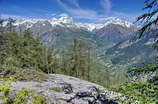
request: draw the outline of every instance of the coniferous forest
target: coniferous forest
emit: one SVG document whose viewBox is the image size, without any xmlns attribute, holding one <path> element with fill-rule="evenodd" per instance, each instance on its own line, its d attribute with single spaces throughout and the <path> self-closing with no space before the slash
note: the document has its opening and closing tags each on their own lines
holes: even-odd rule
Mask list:
<svg viewBox="0 0 158 104">
<path fill-rule="evenodd" d="M 12 75 L 20 80 L 36 79 L 35 78 L 36 75 L 38 80 L 39 78 L 43 79 L 45 76 L 45 74 L 63 74 L 72 76 L 84 79 L 90 81 L 102 84 L 108 87 L 111 82 L 109 81 L 109 77 L 113 78 L 112 77 L 108 71 L 108 70 L 103 71 L 102 69 L 107 67 L 100 62 L 92 56 L 93 54 L 91 51 L 92 49 L 90 44 L 78 39 L 74 39 L 70 45 L 61 53 L 58 53 L 58 50 L 45 46 L 40 39 L 32 36 L 32 33 L 30 29 L 26 30 L 21 34 L 17 33 L 13 24 L 14 20 L 10 18 L 9 19 L 5 21 L 7 22 L 7 26 L 2 26 L 1 24 L 1 33 L 0 37 L 1 49 L 0 53 L 1 65 L 1 71 L 5 75 L 7 76 Z M 103 82 L 103 78 L 104 78 L 107 77 L 107 80 Z M 100 74 L 96 74 L 96 72 Z M 102 77 L 100 77 L 101 73 Z M 100 69 L 102 70 L 97 70 Z"/>
</svg>

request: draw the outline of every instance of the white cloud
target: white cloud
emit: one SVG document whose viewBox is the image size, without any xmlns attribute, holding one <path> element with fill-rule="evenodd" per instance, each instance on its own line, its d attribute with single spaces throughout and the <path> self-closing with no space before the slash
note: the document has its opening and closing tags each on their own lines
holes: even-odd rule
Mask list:
<svg viewBox="0 0 158 104">
<path fill-rule="evenodd" d="M 64 13 L 57 15 L 57 17 L 69 17 L 69 15 L 65 13 Z"/>
<path fill-rule="evenodd" d="M 131 14 L 127 14 L 115 11 L 113 11 L 111 10 L 112 6 L 112 4 L 110 0 L 100 0 L 100 4 L 103 9 L 104 7 L 105 12 L 102 14 L 100 14 L 96 11 L 89 9 L 85 9 L 81 8 L 77 0 L 67 0 L 68 2 L 72 1 L 76 2 L 71 4 L 75 4 L 73 5 L 77 7 L 75 8 L 73 8 L 65 2 L 62 1 L 64 0 L 57 0 L 60 6 L 70 15 L 74 18 L 79 19 L 88 19 L 90 21 L 98 23 L 103 23 L 107 17 L 116 17 L 124 19 L 133 21 L 136 16 Z M 78 6 L 75 5 L 77 4 Z"/>
<path fill-rule="evenodd" d="M 58 14 L 53 13 L 51 14 L 45 14 L 47 15 L 56 16 Z"/>
<path fill-rule="evenodd" d="M 78 7 L 80 7 L 78 1 L 79 0 L 67 0 L 75 6 Z"/>
<path fill-rule="evenodd" d="M 0 14 L 0 17 L 5 19 L 9 18 L 20 19 L 24 19 L 25 17 L 15 15 L 9 14 Z"/>
<path fill-rule="evenodd" d="M 57 0 L 60 6 L 67 12 L 72 16 L 75 18 L 81 19 L 85 19 L 94 20 L 101 19 L 97 17 L 99 17 L 99 16 L 97 12 L 93 10 L 85 9 L 82 8 L 78 5 L 78 7 L 74 8 L 69 7 L 66 3 L 62 2 L 62 0 Z M 75 3 L 79 4 L 77 2 Z"/>
<path fill-rule="evenodd" d="M 100 5 L 103 6 L 101 7 L 105 9 L 108 14 L 111 10 L 112 6 L 111 0 L 100 0 Z"/>
<path fill-rule="evenodd" d="M 65 10 L 65 13 L 59 14 L 61 15 L 57 14 L 54 13 L 50 14 L 51 13 L 43 14 L 49 18 L 56 17 L 66 16 L 70 15 L 72 18 L 80 20 L 80 19 L 87 20 L 89 21 L 87 22 L 98 23 L 104 23 L 107 17 L 116 17 L 132 21 L 134 21 L 135 17 L 137 17 L 139 14 L 138 15 L 134 14 L 135 15 L 131 14 L 128 14 L 120 12 L 110 10 L 112 9 L 112 5 L 111 0 L 98 0 L 98 3 L 99 1 L 101 7 L 104 8 L 105 13 L 104 11 L 102 14 L 97 11 L 90 9 L 85 9 L 80 6 L 78 1 L 80 0 L 56 0 L 61 7 Z M 23 19 L 27 17 L 25 17 L 14 15 L 4 14 L 0 14 L 1 17 L 6 18 L 11 17 L 17 19 Z M 28 16 L 27 18 L 29 18 Z"/>
</svg>

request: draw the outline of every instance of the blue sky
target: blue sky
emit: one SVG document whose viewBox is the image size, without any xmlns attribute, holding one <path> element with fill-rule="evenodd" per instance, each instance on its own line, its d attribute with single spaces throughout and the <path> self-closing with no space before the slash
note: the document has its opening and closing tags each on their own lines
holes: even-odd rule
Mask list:
<svg viewBox="0 0 158 104">
<path fill-rule="evenodd" d="M 144 0 L 0 0 L 0 14 L 2 17 L 6 17 L 23 18 L 48 18 L 59 17 L 64 15 L 68 15 L 72 17 L 75 21 L 84 22 L 91 22 L 100 23 L 106 20 L 105 19 L 105 18 L 110 17 L 117 17 L 128 20 L 133 21 L 134 21 L 134 19 L 142 13 L 142 9 L 144 5 Z"/>
</svg>

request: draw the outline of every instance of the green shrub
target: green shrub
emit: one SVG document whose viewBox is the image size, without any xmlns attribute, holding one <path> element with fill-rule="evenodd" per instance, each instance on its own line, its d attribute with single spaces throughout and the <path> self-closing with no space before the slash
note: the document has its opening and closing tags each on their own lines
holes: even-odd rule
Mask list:
<svg viewBox="0 0 158 104">
<path fill-rule="evenodd" d="M 45 75 L 43 72 L 38 71 L 34 69 L 22 69 L 24 70 L 19 70 L 14 76 L 14 78 L 17 80 L 21 80 L 19 81 L 24 80 L 29 80 L 27 81 L 34 80 L 43 80 L 47 79 L 46 73 Z"/>
<path fill-rule="evenodd" d="M 15 99 L 14 104 L 27 104 L 27 103 L 29 96 L 33 96 L 34 92 L 25 88 L 24 87 L 21 91 L 16 94 L 16 98 Z"/>
<path fill-rule="evenodd" d="M 32 104 L 47 104 L 47 99 L 45 97 L 41 96 L 35 96 L 32 100 Z"/>
<path fill-rule="evenodd" d="M 5 95 L 3 96 L 8 96 L 10 91 L 11 87 L 10 85 L 4 85 L 0 86 L 0 93 L 3 93 Z"/>
<path fill-rule="evenodd" d="M 10 89 L 11 91 L 11 87 L 8 83 L 8 85 L 4 85 L 0 86 L 0 93 L 3 95 L 0 97 L 0 101 L 1 100 L 6 104 L 11 104 L 12 103 L 12 99 L 9 97 Z"/>
<path fill-rule="evenodd" d="M 148 104 L 152 103 L 155 104 L 158 98 L 158 86 L 151 83 L 149 83 L 145 82 L 147 83 L 137 82 L 135 83 L 126 83 L 119 86 L 116 86 L 111 89 L 114 90 L 114 91 L 122 93 L 127 96 L 128 96 L 132 97 L 130 98 L 136 101 L 139 101 L 140 103 L 141 104 Z"/>
<path fill-rule="evenodd" d="M 154 64 L 150 64 L 146 66 L 141 67 L 143 66 L 139 67 L 134 68 L 136 69 L 130 70 L 136 73 L 148 72 L 152 71 L 153 72 L 157 70 L 158 70 L 158 66 Z"/>
</svg>

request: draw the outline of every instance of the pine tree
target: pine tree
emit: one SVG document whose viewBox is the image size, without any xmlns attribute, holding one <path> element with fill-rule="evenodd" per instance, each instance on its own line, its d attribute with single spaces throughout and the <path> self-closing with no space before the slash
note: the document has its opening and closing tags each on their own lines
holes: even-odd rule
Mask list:
<svg viewBox="0 0 158 104">
<path fill-rule="evenodd" d="M 0 18 L 0 35 L 2 35 L 5 31 L 5 29 L 4 24 L 5 20 Z"/>
<path fill-rule="evenodd" d="M 5 27 L 7 27 L 7 31 L 10 32 L 14 32 L 15 30 L 15 28 L 14 23 L 17 21 L 11 18 L 8 18 L 7 22 L 7 26 Z"/>
<path fill-rule="evenodd" d="M 146 31 L 150 31 L 154 25 L 156 27 L 158 24 L 158 0 L 145 0 L 144 4 L 145 2 L 145 7 L 142 9 L 145 10 L 145 13 L 140 16 L 137 18 L 137 22 L 141 22 L 143 25 L 141 29 L 140 28 L 140 33 L 139 38 L 141 38 L 144 34 Z M 155 45 L 152 47 L 158 50 L 158 44 L 157 46 L 158 41 L 158 40 L 157 40 Z M 158 60 L 158 57 L 155 59 Z"/>
<path fill-rule="evenodd" d="M 88 47 L 88 60 L 87 58 L 88 63 L 88 67 L 87 72 L 88 70 L 87 75 L 87 80 L 90 81 L 90 68 L 91 58 L 90 47 Z"/>
<path fill-rule="evenodd" d="M 144 33 L 149 30 L 150 30 L 153 25 L 155 26 L 156 25 L 157 27 L 158 19 L 158 0 L 145 0 L 144 4 L 145 2 L 145 8 L 144 6 L 143 10 L 148 11 L 137 18 L 137 21 L 143 23 L 144 25 L 140 30 L 140 39 Z"/>
</svg>

